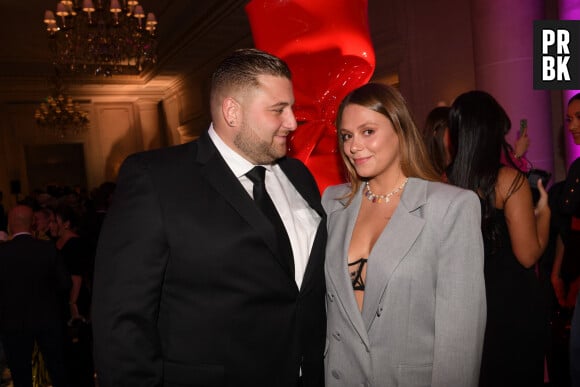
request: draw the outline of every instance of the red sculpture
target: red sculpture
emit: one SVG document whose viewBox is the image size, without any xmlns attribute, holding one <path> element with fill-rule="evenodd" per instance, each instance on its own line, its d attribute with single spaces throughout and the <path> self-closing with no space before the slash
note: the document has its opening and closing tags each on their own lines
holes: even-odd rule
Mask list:
<svg viewBox="0 0 580 387">
<path fill-rule="evenodd" d="M 299 126 L 290 138 L 289 155 L 301 159 L 309 168 L 315 177 L 321 192 L 329 185 L 337 184 L 344 181 L 340 157 L 337 150 L 337 136 L 334 124 L 339 103 L 351 90 L 368 82 L 375 68 L 375 56 L 370 37 L 368 25 L 367 0 L 252 0 L 245 9 L 250 21 L 255 47 L 280 57 L 287 62 L 293 74 L 293 84 L 296 101 L 294 110 Z"/>
</svg>

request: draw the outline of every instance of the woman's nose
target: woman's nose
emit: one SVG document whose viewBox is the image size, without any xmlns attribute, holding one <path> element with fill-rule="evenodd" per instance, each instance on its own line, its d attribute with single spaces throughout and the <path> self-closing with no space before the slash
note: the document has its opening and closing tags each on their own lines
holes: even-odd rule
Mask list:
<svg viewBox="0 0 580 387">
<path fill-rule="evenodd" d="M 358 140 L 354 137 L 353 137 L 351 142 L 350 145 L 350 152 L 353 154 L 361 150 L 362 148 L 362 146 Z"/>
</svg>

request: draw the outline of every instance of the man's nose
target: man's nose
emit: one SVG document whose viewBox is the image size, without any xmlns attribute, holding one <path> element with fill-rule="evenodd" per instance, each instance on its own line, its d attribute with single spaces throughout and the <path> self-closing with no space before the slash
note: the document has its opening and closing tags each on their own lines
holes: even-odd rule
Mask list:
<svg viewBox="0 0 580 387">
<path fill-rule="evenodd" d="M 296 130 L 297 126 L 297 121 L 294 114 L 292 110 L 290 110 L 288 114 L 286 116 L 283 124 L 285 128 L 291 131 L 292 131 Z"/>
</svg>

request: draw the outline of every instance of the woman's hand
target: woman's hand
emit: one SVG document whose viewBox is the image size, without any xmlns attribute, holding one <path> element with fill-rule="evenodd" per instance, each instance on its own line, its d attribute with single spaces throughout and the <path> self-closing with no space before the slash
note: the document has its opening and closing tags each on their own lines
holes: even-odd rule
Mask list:
<svg viewBox="0 0 580 387">
<path fill-rule="evenodd" d="M 566 295 L 565 286 L 563 281 L 559 276 L 555 276 L 553 275 L 551 279 L 551 281 L 558 303 L 561 307 L 565 307 L 567 306 Z"/>
<path fill-rule="evenodd" d="M 515 141 L 514 146 L 514 155 L 517 159 L 521 157 L 526 153 L 530 143 L 530 141 L 526 130 L 526 132 Z"/>
<path fill-rule="evenodd" d="M 542 180 L 538 178 L 537 186 L 540 196 L 535 208 L 534 213 L 536 217 L 541 214 L 547 211 L 549 211 L 548 200 L 548 196 L 547 192 L 543 186 Z"/>
<path fill-rule="evenodd" d="M 70 310 L 71 321 L 77 319 L 82 319 L 82 317 L 79 312 L 76 303 L 71 303 L 69 304 Z"/>
</svg>

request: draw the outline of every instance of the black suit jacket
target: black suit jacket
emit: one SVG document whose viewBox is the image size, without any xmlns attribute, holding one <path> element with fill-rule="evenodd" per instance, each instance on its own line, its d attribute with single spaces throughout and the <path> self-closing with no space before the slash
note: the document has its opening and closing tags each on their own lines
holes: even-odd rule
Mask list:
<svg viewBox="0 0 580 387">
<path fill-rule="evenodd" d="M 121 169 L 113 202 L 103 226 L 98 248 L 95 269 L 93 322 L 95 342 L 95 361 L 101 387 L 160 386 L 294 386 L 301 368 L 305 386 L 323 386 L 323 354 L 325 339 L 325 321 L 323 260 L 326 237 L 325 217 L 316 183 L 306 167 L 298 160 L 287 158 L 280 160 L 279 164 L 296 188 L 322 218 L 300 290 L 275 252 L 276 238 L 273 229 L 221 157 L 206 133 L 198 141 L 130 156 Z"/>
<path fill-rule="evenodd" d="M 9 241 L 0 244 L 0 333 L 10 334 L 16 332 L 25 332 L 29 333 L 49 327 L 53 327 L 62 322 L 62 305 L 65 291 L 70 287 L 71 280 L 52 242 L 37 240 L 30 235 L 22 234 Z"/>
</svg>

